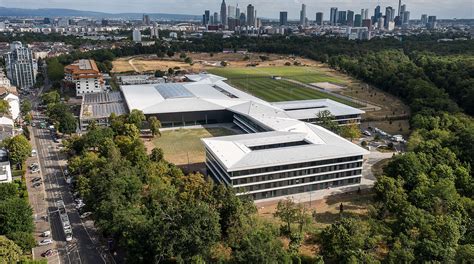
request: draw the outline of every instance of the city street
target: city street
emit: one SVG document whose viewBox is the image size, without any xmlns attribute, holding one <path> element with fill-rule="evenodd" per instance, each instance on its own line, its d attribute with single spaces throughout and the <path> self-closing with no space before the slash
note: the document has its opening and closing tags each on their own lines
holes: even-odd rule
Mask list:
<svg viewBox="0 0 474 264">
<path fill-rule="evenodd" d="M 56 251 L 58 252 L 57 257 L 53 255 L 49 260 L 49 263 L 107 263 L 96 247 L 98 243 L 91 238 L 89 231 L 81 220 L 78 212 L 74 207 L 73 197 L 70 193 L 68 185 L 65 180 L 64 171 L 67 160 L 61 159 L 57 144 L 53 142 L 50 132 L 46 129 L 36 128 L 32 128 L 36 146 L 43 179 L 46 196 L 45 202 L 36 204 L 36 212 L 41 212 L 41 203 L 44 207 L 44 213 L 48 212 L 50 228 Z M 71 225 L 73 233 L 73 240 L 67 243 L 57 208 L 56 203 L 61 200 L 64 201 Z M 41 253 L 48 249 L 46 246 L 35 248 L 35 258 L 39 258 Z M 42 116 L 36 115 L 34 120 L 37 122 L 44 119 Z M 41 226 L 45 224 L 40 222 Z"/>
</svg>

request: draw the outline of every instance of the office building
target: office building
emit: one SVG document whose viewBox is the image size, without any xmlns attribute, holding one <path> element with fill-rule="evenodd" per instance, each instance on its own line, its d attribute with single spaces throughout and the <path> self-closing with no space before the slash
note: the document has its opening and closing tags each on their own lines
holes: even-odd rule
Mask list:
<svg viewBox="0 0 474 264">
<path fill-rule="evenodd" d="M 81 96 L 85 94 L 92 93 L 99 93 L 104 91 L 104 82 L 103 77 L 98 68 L 94 60 L 89 60 L 81 59 L 69 65 L 64 68 L 65 76 L 65 80 L 74 83 L 76 88 L 76 96 Z"/>
<path fill-rule="evenodd" d="M 383 14 L 379 11 L 381 11 L 381 7 L 380 6 L 376 6 L 374 13 L 374 21 L 372 22 L 377 23 L 378 23 L 379 19 L 382 15 Z"/>
<path fill-rule="evenodd" d="M 345 11 L 338 11 L 338 16 L 337 23 L 341 25 L 346 25 L 347 19 L 347 12 Z"/>
<path fill-rule="evenodd" d="M 334 7 L 333 6 L 330 10 L 330 24 L 334 26 L 337 25 L 337 21 L 338 9 Z"/>
<path fill-rule="evenodd" d="M 384 27 L 387 28 L 388 28 L 388 23 L 392 21 L 394 21 L 394 10 L 393 8 L 389 6 L 390 7 L 386 7 L 385 17 L 384 22 Z"/>
<path fill-rule="evenodd" d="M 288 24 L 288 12 L 284 11 L 283 11 L 281 12 L 280 13 L 280 26 L 287 26 Z"/>
<path fill-rule="evenodd" d="M 367 27 L 350 27 L 352 28 L 348 28 L 348 39 L 351 40 L 370 40 L 371 37 L 370 32 Z"/>
<path fill-rule="evenodd" d="M 245 26 L 246 24 L 246 17 L 245 13 L 241 13 L 239 18 L 240 22 L 240 26 Z"/>
<path fill-rule="evenodd" d="M 251 26 L 255 26 L 256 20 L 255 11 L 256 13 L 254 6 L 250 4 L 247 7 L 247 21 L 246 25 L 250 27 Z"/>
<path fill-rule="evenodd" d="M 336 115 L 350 115 L 363 113 L 361 111 L 330 100 L 319 100 L 284 102 L 271 104 L 235 88 L 224 82 L 225 78 L 213 75 L 202 74 L 186 76 L 191 82 L 133 86 L 121 86 L 126 109 L 139 109 L 147 116 L 157 116 L 164 126 L 183 126 L 201 124 L 232 122 L 243 131 L 241 135 L 202 139 L 206 152 L 206 161 L 207 173 L 215 182 L 225 184 L 236 189 L 238 195 L 250 195 L 254 200 L 276 197 L 290 196 L 295 194 L 343 186 L 357 188 L 360 184 L 362 174 L 363 156 L 369 154 L 366 150 L 348 141 L 321 127 L 299 120 L 314 117 L 318 111 L 327 110 Z"/>
<path fill-rule="evenodd" d="M 61 17 L 63 18 L 59 18 L 58 21 L 58 27 L 68 27 L 69 25 L 69 19 L 67 18 Z"/>
<path fill-rule="evenodd" d="M 238 3 L 235 10 L 235 18 L 238 19 L 239 19 L 240 15 L 241 14 L 240 9 L 238 5 Z"/>
<path fill-rule="evenodd" d="M 225 1 L 226 0 L 223 0 L 221 4 L 220 15 L 221 20 L 221 24 L 225 26 L 227 22 L 227 7 Z"/>
<path fill-rule="evenodd" d="M 230 6 L 229 4 L 228 9 L 227 16 L 228 18 L 232 18 L 235 19 L 236 17 L 236 7 L 234 6 Z"/>
<path fill-rule="evenodd" d="M 323 24 L 323 18 L 324 20 L 323 15 L 324 15 L 323 12 L 317 12 L 316 15 L 316 25 L 322 26 Z"/>
<path fill-rule="evenodd" d="M 428 20 L 427 27 L 429 29 L 435 29 L 437 26 L 437 17 L 435 16 L 428 16 Z"/>
<path fill-rule="evenodd" d="M 373 30 L 372 29 L 372 20 L 370 19 L 366 19 L 362 20 L 362 27 L 364 27 L 368 28 L 369 31 Z"/>
<path fill-rule="evenodd" d="M 355 16 L 354 23 L 354 27 L 361 27 L 362 25 L 362 16 L 360 14 L 356 14 Z"/>
<path fill-rule="evenodd" d="M 347 13 L 347 19 L 346 24 L 349 26 L 354 26 L 354 11 L 348 10 Z"/>
<path fill-rule="evenodd" d="M 426 26 L 428 22 L 428 18 L 427 14 L 422 14 L 421 19 L 421 24 L 424 26 Z"/>
<path fill-rule="evenodd" d="M 402 7 L 401 0 L 399 0 L 398 11 L 398 16 L 401 17 L 403 12 L 402 9 Z"/>
<path fill-rule="evenodd" d="M 139 29 L 135 29 L 133 30 L 133 34 L 132 38 L 134 42 L 141 42 L 142 38 L 141 40 L 141 33 Z"/>
<path fill-rule="evenodd" d="M 301 8 L 300 15 L 300 24 L 302 27 L 306 27 L 306 5 L 304 4 L 303 3 Z"/>
<path fill-rule="evenodd" d="M 362 20 L 367 19 L 369 19 L 369 9 L 361 9 L 361 18 Z"/>
<path fill-rule="evenodd" d="M 216 13 L 215 11 L 213 15 L 213 19 L 214 25 L 215 25 L 219 23 L 219 19 L 217 11 Z"/>
<path fill-rule="evenodd" d="M 150 20 L 149 15 L 145 15 L 144 13 L 142 20 L 142 23 L 145 25 L 150 25 Z"/>
<path fill-rule="evenodd" d="M 209 25 L 210 23 L 210 10 L 205 10 L 205 12 L 203 18 L 203 25 Z"/>
<path fill-rule="evenodd" d="M 13 85 L 20 88 L 30 88 L 34 86 L 36 80 L 37 68 L 37 64 L 36 60 L 34 60 L 31 49 L 25 46 L 23 46 L 21 42 L 13 42 L 10 46 L 10 50 L 5 56 L 5 61 L 7 76 L 10 80 Z"/>
<path fill-rule="evenodd" d="M 407 25 L 409 24 L 410 16 L 410 12 L 408 11 L 404 11 L 403 14 L 402 19 L 403 17 L 402 22 L 403 25 Z"/>
<path fill-rule="evenodd" d="M 385 21 L 384 17 L 380 17 L 378 20 L 377 25 L 377 29 L 381 30 L 382 29 L 384 28 L 385 22 Z"/>
</svg>

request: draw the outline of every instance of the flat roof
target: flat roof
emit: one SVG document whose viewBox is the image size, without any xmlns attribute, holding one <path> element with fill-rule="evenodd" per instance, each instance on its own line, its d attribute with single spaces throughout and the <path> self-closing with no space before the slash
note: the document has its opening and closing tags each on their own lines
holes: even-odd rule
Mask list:
<svg viewBox="0 0 474 264">
<path fill-rule="evenodd" d="M 83 120 L 91 119 L 104 118 L 109 117 L 113 112 L 117 115 L 127 114 L 127 109 L 122 96 L 120 92 L 116 91 L 114 92 L 97 93 L 89 94 L 84 94 L 81 109 L 81 113 L 80 118 Z"/>
<path fill-rule="evenodd" d="M 235 88 L 225 83 L 225 78 L 210 74 L 186 75 L 190 82 L 167 84 L 141 85 L 122 85 L 121 89 L 125 100 L 130 110 L 137 109 L 142 111 L 146 114 L 152 114 L 201 111 L 206 110 L 227 110 L 245 116 L 270 131 L 268 132 L 202 139 L 203 143 L 228 171 L 235 171 L 255 168 L 298 163 L 351 156 L 359 156 L 369 154 L 366 150 L 321 127 L 297 120 L 307 118 L 314 118 L 321 109 L 327 109 L 334 115 L 348 115 L 365 113 L 362 111 L 328 99 L 284 102 L 271 104 Z"/>
<path fill-rule="evenodd" d="M 282 109 L 286 111 L 289 116 L 296 119 L 308 119 L 315 118 L 320 111 L 328 110 L 333 116 L 356 115 L 360 115 L 366 112 L 361 110 L 338 102 L 328 99 L 316 99 L 314 100 L 288 101 L 272 103 L 272 105 Z"/>
</svg>

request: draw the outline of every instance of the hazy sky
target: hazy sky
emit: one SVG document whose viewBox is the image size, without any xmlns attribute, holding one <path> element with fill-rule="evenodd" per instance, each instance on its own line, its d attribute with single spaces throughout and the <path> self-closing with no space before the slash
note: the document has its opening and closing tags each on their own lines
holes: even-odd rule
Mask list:
<svg viewBox="0 0 474 264">
<path fill-rule="evenodd" d="M 0 6 L 8 7 L 31 8 L 64 8 L 115 13 L 123 12 L 154 13 L 165 13 L 188 14 L 201 15 L 206 8 L 212 12 L 220 10 L 220 4 L 222 0 L 101 0 L 0 0 Z M 360 8 L 369 8 L 370 15 L 373 15 L 373 10 L 376 5 L 380 5 L 384 11 L 386 6 L 398 7 L 398 0 L 393 0 L 389 1 L 385 0 L 380 1 L 368 0 L 291 0 L 227 0 L 226 3 L 234 6 L 238 3 L 241 8 L 241 10 L 250 3 L 256 7 L 258 16 L 273 18 L 279 17 L 279 11 L 289 11 L 289 18 L 298 18 L 302 2 L 307 5 L 307 18 L 314 20 L 315 12 L 320 11 L 324 12 L 324 19 L 329 19 L 329 7 L 337 7 L 343 10 L 348 9 L 360 12 Z M 407 4 L 407 10 L 411 12 L 411 18 L 418 18 L 423 14 L 435 15 L 439 18 L 474 18 L 474 0 L 406 0 L 401 2 Z"/>
</svg>

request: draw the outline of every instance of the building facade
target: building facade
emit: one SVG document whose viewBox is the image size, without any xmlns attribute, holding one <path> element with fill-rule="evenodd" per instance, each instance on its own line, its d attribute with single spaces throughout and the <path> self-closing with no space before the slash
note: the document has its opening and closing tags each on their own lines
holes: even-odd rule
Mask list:
<svg viewBox="0 0 474 264">
<path fill-rule="evenodd" d="M 76 96 L 81 96 L 85 94 L 92 93 L 99 93 L 105 90 L 103 77 L 98 68 L 94 60 L 78 60 L 72 64 L 65 67 L 65 80 L 74 83 L 76 88 Z"/>
<path fill-rule="evenodd" d="M 28 47 L 22 45 L 21 42 L 13 42 L 10 46 L 10 51 L 5 56 L 5 60 L 7 75 L 11 81 L 12 85 L 16 86 L 20 88 L 30 88 L 34 86 L 36 80 L 37 68 L 37 64 L 36 60 L 34 60 L 32 52 Z"/>
</svg>

